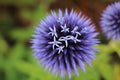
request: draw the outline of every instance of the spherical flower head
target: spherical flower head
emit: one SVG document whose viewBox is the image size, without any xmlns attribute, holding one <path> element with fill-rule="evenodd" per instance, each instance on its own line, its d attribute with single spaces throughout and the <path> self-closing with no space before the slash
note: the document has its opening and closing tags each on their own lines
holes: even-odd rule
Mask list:
<svg viewBox="0 0 120 80">
<path fill-rule="evenodd" d="M 103 33 L 106 35 L 107 39 L 120 39 L 120 2 L 116 2 L 112 4 L 107 7 L 102 14 L 101 20 L 100 23 Z"/>
<path fill-rule="evenodd" d="M 95 38 L 98 33 L 95 32 L 95 30 L 94 25 L 91 24 L 91 20 L 86 18 L 86 17 L 81 15 L 81 12 L 78 16 L 72 9 L 70 13 L 66 9 L 64 13 L 64 15 L 60 9 L 57 15 L 53 10 L 52 13 L 52 14 L 47 16 L 40 24 L 38 28 L 36 28 L 35 33 L 33 36 L 33 39 L 31 40 L 35 58 L 39 60 L 41 64 L 45 67 L 45 70 L 49 70 L 54 74 L 55 72 L 58 76 L 59 73 L 61 77 L 63 77 L 67 74 L 70 79 L 71 77 L 71 72 L 73 72 L 77 75 L 79 75 L 78 70 L 78 66 L 81 70 L 85 71 L 85 65 L 84 63 L 91 65 L 91 60 L 95 59 L 95 53 L 94 53 L 96 50 L 93 46 L 97 44 L 99 41 Z"/>
</svg>

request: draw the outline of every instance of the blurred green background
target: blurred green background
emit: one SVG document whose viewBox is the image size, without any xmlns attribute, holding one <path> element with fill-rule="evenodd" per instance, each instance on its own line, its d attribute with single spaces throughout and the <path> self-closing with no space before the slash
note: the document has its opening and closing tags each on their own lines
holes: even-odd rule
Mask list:
<svg viewBox="0 0 120 80">
<path fill-rule="evenodd" d="M 101 32 L 99 25 L 100 15 L 105 7 L 111 3 L 118 0 L 0 0 L 0 80 L 69 80 L 67 77 L 66 77 L 62 79 L 58 76 L 57 78 L 55 75 L 51 75 L 51 73 L 47 71 L 44 71 L 44 68 L 40 65 L 38 65 L 32 55 L 33 53 L 31 49 L 30 50 L 30 45 L 29 40 L 33 37 L 31 37 L 34 32 L 34 28 L 37 27 L 40 22 L 40 20 L 44 18 L 51 10 L 55 10 L 68 8 L 68 10 L 73 9 L 75 9 L 77 13 L 78 12 L 82 11 L 82 12 L 90 18 L 91 18 L 93 22 L 96 26 L 97 31 Z M 96 46 L 99 50 L 99 52 L 95 54 L 97 55 L 96 60 L 95 60 L 91 63 L 94 65 L 90 68 L 87 64 L 86 67 L 87 69 L 85 73 L 80 70 L 79 69 L 80 76 L 75 76 L 74 73 L 72 77 L 70 80 L 120 80 L 120 41 L 108 41 L 101 33 L 98 37 L 101 41 L 101 43 L 97 46 Z"/>
</svg>

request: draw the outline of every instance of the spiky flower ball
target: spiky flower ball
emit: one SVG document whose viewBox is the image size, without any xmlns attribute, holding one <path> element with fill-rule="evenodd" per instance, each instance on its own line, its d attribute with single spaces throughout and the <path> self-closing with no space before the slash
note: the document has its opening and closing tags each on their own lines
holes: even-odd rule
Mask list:
<svg viewBox="0 0 120 80">
<path fill-rule="evenodd" d="M 52 71 L 53 75 L 55 72 L 56 74 L 60 73 L 61 77 L 64 77 L 66 73 L 67 75 L 68 73 L 69 79 L 71 76 L 71 72 L 74 72 L 77 76 L 78 74 L 78 66 L 81 70 L 85 71 L 85 67 L 84 62 L 90 65 L 91 65 L 91 60 L 95 58 L 95 54 L 94 51 L 97 50 L 92 47 L 98 43 L 98 40 L 96 39 L 95 38 L 97 34 L 97 33 L 93 32 L 95 31 L 94 27 L 91 23 L 90 19 L 88 19 L 84 16 L 81 16 L 81 14 L 78 15 L 72 10 L 69 14 L 66 8 L 64 15 L 60 9 L 58 15 L 54 12 L 52 12 L 52 14 L 47 16 L 40 24 L 38 28 L 36 28 L 35 33 L 35 35 L 33 35 L 32 44 L 33 42 L 32 46 L 34 53 L 34 55 L 40 62 L 45 68 L 47 70 L 48 70 Z"/>
<path fill-rule="evenodd" d="M 107 37 L 109 39 L 120 39 L 120 2 L 116 2 L 112 4 L 107 7 L 104 11 L 102 15 L 100 24 L 103 32 Z"/>
</svg>

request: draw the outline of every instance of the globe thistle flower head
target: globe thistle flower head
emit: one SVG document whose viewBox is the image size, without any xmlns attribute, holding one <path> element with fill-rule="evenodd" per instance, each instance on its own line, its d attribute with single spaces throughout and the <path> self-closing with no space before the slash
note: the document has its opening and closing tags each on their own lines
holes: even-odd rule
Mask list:
<svg viewBox="0 0 120 80">
<path fill-rule="evenodd" d="M 120 39 L 120 2 L 116 2 L 112 4 L 107 7 L 102 14 L 101 20 L 100 23 L 103 33 L 105 34 L 108 39 Z"/>
<path fill-rule="evenodd" d="M 52 14 L 47 16 L 44 20 L 42 20 L 38 28 L 36 28 L 35 33 L 33 36 L 33 39 L 31 40 L 35 58 L 39 60 L 41 64 L 45 67 L 45 70 L 49 70 L 53 72 L 52 73 L 60 74 L 61 77 L 63 77 L 67 74 L 70 79 L 71 77 L 71 72 L 73 72 L 77 75 L 79 75 L 78 70 L 78 66 L 81 70 L 85 71 L 85 65 L 84 63 L 91 65 L 91 59 L 92 61 L 95 57 L 95 53 L 96 49 L 92 47 L 97 44 L 99 41 L 95 38 L 98 33 L 95 32 L 95 30 L 94 25 L 91 24 L 91 20 L 86 18 L 86 17 L 81 15 L 81 12 L 79 15 L 72 10 L 69 14 L 67 8 L 64 13 L 64 15 L 60 9 L 57 15 L 53 10 L 52 13 Z"/>
</svg>

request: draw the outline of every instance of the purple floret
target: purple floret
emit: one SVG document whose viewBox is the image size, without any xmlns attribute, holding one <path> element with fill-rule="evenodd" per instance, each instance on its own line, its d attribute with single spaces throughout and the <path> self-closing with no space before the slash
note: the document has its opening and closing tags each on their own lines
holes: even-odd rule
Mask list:
<svg viewBox="0 0 120 80">
<path fill-rule="evenodd" d="M 100 23 L 103 33 L 106 35 L 107 39 L 120 39 L 120 2 L 116 2 L 112 4 L 107 7 L 102 14 L 101 20 Z"/>
<path fill-rule="evenodd" d="M 31 40 L 32 44 L 32 48 L 34 52 L 34 57 L 38 60 L 39 60 L 41 64 L 45 67 L 46 70 L 48 70 L 52 71 L 53 74 L 59 74 L 60 72 L 60 76 L 63 77 L 67 74 L 70 79 L 71 77 L 71 72 L 73 72 L 77 75 L 79 75 L 78 71 L 78 67 L 79 68 L 84 71 L 85 71 L 85 64 L 83 63 L 86 63 L 91 66 L 91 60 L 95 59 L 95 54 L 96 50 L 93 46 L 97 44 L 99 42 L 98 39 L 94 38 L 99 34 L 95 32 L 95 28 L 94 25 L 91 24 L 91 20 L 86 18 L 85 16 L 81 15 L 81 12 L 79 15 L 75 12 L 72 10 L 69 14 L 66 8 L 64 15 L 63 13 L 60 9 L 57 15 L 53 10 L 52 13 L 52 14 L 47 16 L 44 20 L 42 20 L 38 28 L 36 28 L 35 33 L 33 36 L 33 39 Z"/>
</svg>

